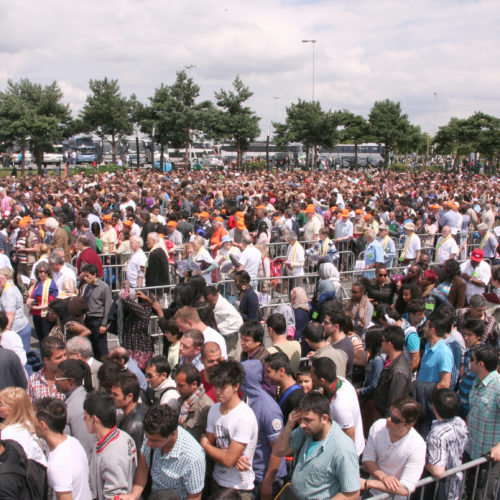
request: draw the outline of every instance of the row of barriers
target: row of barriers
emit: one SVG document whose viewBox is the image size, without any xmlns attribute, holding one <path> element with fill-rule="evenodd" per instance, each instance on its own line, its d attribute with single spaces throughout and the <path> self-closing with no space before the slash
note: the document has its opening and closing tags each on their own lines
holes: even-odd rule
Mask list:
<svg viewBox="0 0 500 500">
<path fill-rule="evenodd" d="M 394 495 L 389 493 L 384 493 L 373 496 L 363 496 L 371 500 L 407 499 L 408 500 L 440 500 L 449 496 L 443 496 L 440 490 L 439 485 L 444 483 L 447 479 L 457 475 L 459 477 L 463 476 L 459 487 L 459 491 L 456 498 L 463 500 L 498 500 L 500 492 L 500 484 L 499 475 L 500 463 L 494 462 L 488 457 L 484 456 L 475 460 L 470 461 L 446 471 L 444 475 L 440 478 L 436 478 L 431 476 L 418 480 L 415 491 L 409 496 Z"/>
<path fill-rule="evenodd" d="M 132 254 L 100 254 L 105 269 L 104 280 L 112 289 L 115 293 L 120 290 L 126 278 L 125 272 L 127 264 Z M 345 245 L 341 245 L 338 254 L 339 269 L 343 275 L 348 275 L 354 272 L 356 261 L 364 259 L 364 250 L 356 251 L 351 248 L 345 250 Z M 476 232 L 464 232 L 457 235 L 457 242 L 461 250 L 457 261 L 461 262 L 465 261 L 472 250 L 480 245 L 480 238 Z M 270 258 L 275 259 L 285 259 L 287 255 L 289 244 L 284 242 L 266 244 Z M 396 254 L 389 268 L 398 268 L 399 260 L 404 247 L 402 238 L 398 239 L 392 238 L 395 243 Z M 306 275 L 317 272 L 317 263 L 307 257 L 303 268 Z M 432 263 L 435 259 L 435 246 L 426 244 L 422 246 L 421 252 L 428 254 Z M 170 264 L 169 273 L 172 285 L 179 283 L 181 277 L 177 274 L 175 265 Z M 300 242 L 306 251 L 315 245 L 316 241 L 304 241 Z M 213 282 L 219 282 L 220 278 L 219 271 L 213 273 Z M 441 234 L 423 236 L 434 238 L 434 244 Z M 359 240 L 354 239 L 349 242 L 350 247 Z"/>
</svg>

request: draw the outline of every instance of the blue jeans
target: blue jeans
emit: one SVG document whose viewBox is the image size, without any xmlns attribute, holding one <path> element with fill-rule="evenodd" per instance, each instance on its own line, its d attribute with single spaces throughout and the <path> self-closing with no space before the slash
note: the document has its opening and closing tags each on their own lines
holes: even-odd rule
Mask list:
<svg viewBox="0 0 500 500">
<path fill-rule="evenodd" d="M 32 329 L 30 324 L 28 321 L 28 323 L 24 328 L 17 332 L 18 334 L 21 338 L 23 345 L 23 347 L 26 352 L 27 353 L 31 351 L 31 346 L 30 348 L 31 341 Z"/>
</svg>

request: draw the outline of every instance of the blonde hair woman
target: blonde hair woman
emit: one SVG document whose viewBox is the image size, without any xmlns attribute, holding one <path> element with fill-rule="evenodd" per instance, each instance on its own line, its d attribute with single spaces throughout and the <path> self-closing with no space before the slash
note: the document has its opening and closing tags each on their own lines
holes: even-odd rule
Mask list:
<svg viewBox="0 0 500 500">
<path fill-rule="evenodd" d="M 47 462 L 42 445 L 35 432 L 35 425 L 36 419 L 33 407 L 28 395 L 24 389 L 17 387 L 9 387 L 0 391 L 0 417 L 4 419 L 0 427 L 2 440 L 10 439 L 15 441 L 21 445 L 28 459 L 31 459 L 47 467 Z"/>
</svg>

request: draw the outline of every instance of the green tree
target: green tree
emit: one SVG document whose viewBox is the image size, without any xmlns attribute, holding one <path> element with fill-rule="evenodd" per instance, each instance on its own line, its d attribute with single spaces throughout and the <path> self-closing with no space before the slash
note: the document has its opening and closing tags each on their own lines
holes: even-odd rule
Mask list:
<svg viewBox="0 0 500 500">
<path fill-rule="evenodd" d="M 56 82 L 46 86 L 32 82 L 28 79 L 23 79 L 18 82 L 8 81 L 6 90 L 0 93 L 0 142 L 7 146 L 12 146 L 15 142 L 20 146 L 23 157 L 20 171 L 24 172 L 26 148 L 30 148 L 36 163 L 40 168 L 43 162 L 43 153 L 52 151 L 53 145 L 59 142 L 70 134 L 71 118 L 69 105 L 62 103 L 63 94 Z"/>
<path fill-rule="evenodd" d="M 306 148 L 306 165 L 309 165 L 310 151 L 311 147 L 313 151 L 313 165 L 317 165 L 318 148 L 321 146 L 333 148 L 337 143 L 340 137 L 338 129 L 342 121 L 342 112 L 323 111 L 318 101 L 311 102 L 307 101 L 303 101 L 299 99 L 297 103 L 286 108 L 287 117 L 284 123 L 273 123 L 276 133 L 274 139 L 278 145 L 282 146 L 292 142 L 301 142 Z"/>
<path fill-rule="evenodd" d="M 478 133 L 477 126 L 472 122 L 470 118 L 466 119 L 451 118 L 448 124 L 440 127 L 433 141 L 436 153 L 441 154 L 454 155 L 454 165 L 455 169 L 459 169 L 459 162 L 461 157 L 474 151 Z"/>
<path fill-rule="evenodd" d="M 468 119 L 476 131 L 475 144 L 475 149 L 482 157 L 486 158 L 487 162 L 485 166 L 485 172 L 489 175 L 493 174 L 496 170 L 500 153 L 500 119 L 490 115 L 481 112 L 477 112 Z"/>
<path fill-rule="evenodd" d="M 244 104 L 253 94 L 247 86 L 245 86 L 238 75 L 233 82 L 233 90 L 226 91 L 222 89 L 215 93 L 216 103 L 220 110 L 212 114 L 213 126 L 212 133 L 220 139 L 226 139 L 232 141 L 236 147 L 237 151 L 237 164 L 241 169 L 243 153 L 248 150 L 250 142 L 256 139 L 260 133 L 259 122 L 259 118 L 250 108 Z M 206 120 L 211 120 L 208 115 Z"/>
<path fill-rule="evenodd" d="M 369 114 L 369 120 L 372 130 L 372 135 L 379 144 L 383 144 L 385 148 L 384 157 L 384 165 L 388 165 L 389 159 L 394 152 L 398 151 L 402 153 L 406 152 L 415 148 L 418 143 L 420 132 L 419 127 L 415 126 L 410 123 L 407 115 L 402 113 L 400 102 L 394 102 L 388 99 L 375 102 Z"/>
<path fill-rule="evenodd" d="M 354 144 L 354 165 L 358 165 L 358 155 L 359 145 L 365 142 L 369 142 L 371 135 L 371 130 L 370 125 L 365 118 L 360 115 L 357 115 L 347 110 L 343 110 L 340 115 L 341 123 L 344 127 L 340 132 L 340 140 L 343 144 L 345 142 Z"/>
<path fill-rule="evenodd" d="M 109 79 L 106 77 L 102 80 L 89 80 L 89 84 L 90 94 L 87 96 L 86 103 L 80 114 L 83 130 L 96 133 L 103 141 L 109 139 L 112 145 L 113 163 L 116 163 L 117 151 L 117 146 L 120 136 L 125 135 L 129 135 L 133 132 L 132 107 L 131 102 L 121 94 L 118 80 Z"/>
</svg>

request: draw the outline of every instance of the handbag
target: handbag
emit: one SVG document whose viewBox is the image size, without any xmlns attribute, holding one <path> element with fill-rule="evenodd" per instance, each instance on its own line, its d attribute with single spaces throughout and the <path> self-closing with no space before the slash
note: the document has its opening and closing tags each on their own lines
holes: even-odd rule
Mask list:
<svg viewBox="0 0 500 500">
<path fill-rule="evenodd" d="M 293 485 L 291 481 L 293 474 L 293 472 L 296 466 L 298 457 L 299 457 L 303 447 L 306 440 L 306 435 L 304 434 L 301 444 L 297 453 L 294 457 L 292 465 L 290 472 L 290 480 L 285 483 L 274 499 L 275 500 L 299 500 L 298 496 L 294 489 Z"/>
</svg>

